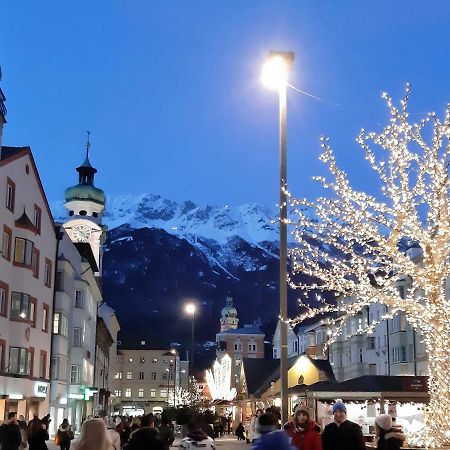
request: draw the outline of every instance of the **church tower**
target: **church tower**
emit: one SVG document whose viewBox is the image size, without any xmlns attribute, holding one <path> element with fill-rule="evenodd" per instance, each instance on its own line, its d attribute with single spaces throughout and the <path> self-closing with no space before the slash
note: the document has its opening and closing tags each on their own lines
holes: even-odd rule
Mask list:
<svg viewBox="0 0 450 450">
<path fill-rule="evenodd" d="M 106 200 L 104 191 L 94 186 L 94 177 L 97 171 L 90 163 L 89 158 L 90 143 L 89 138 L 90 133 L 88 131 L 88 138 L 86 146 L 86 156 L 84 162 L 76 169 L 79 175 L 78 184 L 65 190 L 65 206 L 68 212 L 68 219 L 63 226 L 74 243 L 86 243 L 90 245 L 96 261 L 98 269 L 97 275 L 101 276 L 102 270 L 102 246 L 106 237 L 106 227 L 102 225 L 102 216 L 104 212 Z"/>
<path fill-rule="evenodd" d="M 226 306 L 222 309 L 220 322 L 221 326 L 221 332 L 223 332 L 232 329 L 237 329 L 239 320 L 237 317 L 237 311 L 233 304 L 233 300 L 231 296 L 226 297 Z"/>
</svg>

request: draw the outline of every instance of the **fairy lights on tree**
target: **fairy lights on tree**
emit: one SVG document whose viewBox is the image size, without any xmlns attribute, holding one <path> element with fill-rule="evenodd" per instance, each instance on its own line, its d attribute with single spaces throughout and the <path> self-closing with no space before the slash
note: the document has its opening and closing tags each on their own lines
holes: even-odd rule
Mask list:
<svg viewBox="0 0 450 450">
<path fill-rule="evenodd" d="M 419 435 L 412 436 L 410 441 L 436 447 L 450 444 L 450 302 L 446 294 L 450 268 L 449 248 L 450 238 L 449 166 L 450 162 L 450 104 L 442 120 L 433 112 L 417 123 L 409 123 L 408 103 L 410 89 L 409 84 L 398 108 L 387 94 L 383 94 L 390 113 L 390 122 L 380 133 L 361 131 L 356 140 L 365 152 L 365 157 L 380 180 L 381 191 L 379 197 L 355 190 L 350 184 L 347 174 L 337 166 L 328 138 L 322 138 L 321 144 L 323 152 L 319 159 L 327 165 L 331 177 L 315 177 L 331 195 L 313 201 L 291 199 L 294 211 L 292 221 L 294 234 L 298 244 L 292 251 L 293 271 L 310 275 L 317 282 L 300 284 L 290 279 L 291 286 L 306 292 L 332 292 L 343 300 L 334 305 L 325 301 L 317 308 L 306 307 L 307 311 L 291 321 L 298 323 L 309 317 L 337 313 L 339 318 L 325 319 L 334 331 L 330 341 L 334 341 L 349 321 L 372 304 L 385 304 L 388 312 L 381 319 L 391 318 L 399 311 L 403 311 L 408 321 L 422 337 L 429 357 L 429 382 L 430 402 L 426 409 L 426 424 Z M 372 333 L 377 322 L 373 322 L 355 334 Z M 408 282 L 406 291 L 400 295 L 397 284 L 406 278 Z M 405 242 L 416 248 L 414 258 L 411 251 L 406 251 Z"/>
</svg>

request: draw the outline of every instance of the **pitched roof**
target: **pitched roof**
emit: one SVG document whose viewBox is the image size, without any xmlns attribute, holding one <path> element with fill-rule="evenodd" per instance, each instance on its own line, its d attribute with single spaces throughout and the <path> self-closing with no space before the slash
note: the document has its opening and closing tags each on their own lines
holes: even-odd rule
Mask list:
<svg viewBox="0 0 450 450">
<path fill-rule="evenodd" d="M 304 353 L 303 354 L 292 357 L 288 359 L 288 370 L 290 370 L 296 363 L 298 359 L 302 356 L 306 356 L 315 367 L 319 370 L 325 373 L 328 378 L 333 381 L 335 380 L 334 373 L 330 364 L 329 360 L 313 359 Z M 261 395 L 270 388 L 272 382 L 274 382 L 280 378 L 280 368 L 279 364 L 275 369 L 265 381 L 259 386 L 255 392 L 255 395 L 259 396 Z"/>
<path fill-rule="evenodd" d="M 1 146 L 0 160 L 5 160 L 13 156 L 22 152 L 22 151 L 31 150 L 30 147 L 19 147 Z"/>
<path fill-rule="evenodd" d="M 89 243 L 87 243 L 75 242 L 74 244 L 78 251 L 80 255 L 88 261 L 91 267 L 93 272 L 97 272 L 100 270 L 99 269 L 97 265 L 96 260 L 91 247 Z"/>
<path fill-rule="evenodd" d="M 235 329 L 231 329 L 218 333 L 219 334 L 253 334 L 264 335 L 264 332 L 259 329 L 258 327 L 250 326 L 249 327 L 245 326 L 245 327 Z"/>
<path fill-rule="evenodd" d="M 258 388 L 280 364 L 280 360 L 274 359 L 265 359 L 247 358 L 243 358 L 243 364 L 244 370 L 247 386 L 248 394 L 252 396 Z"/>
</svg>

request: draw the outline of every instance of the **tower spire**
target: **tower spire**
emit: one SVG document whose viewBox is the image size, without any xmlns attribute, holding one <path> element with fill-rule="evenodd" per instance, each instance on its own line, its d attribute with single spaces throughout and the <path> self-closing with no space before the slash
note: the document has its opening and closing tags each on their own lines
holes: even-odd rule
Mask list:
<svg viewBox="0 0 450 450">
<path fill-rule="evenodd" d="M 89 156 L 90 144 L 90 136 L 91 132 L 88 130 L 86 131 L 87 135 L 86 150 L 86 157 L 88 160 Z"/>
</svg>

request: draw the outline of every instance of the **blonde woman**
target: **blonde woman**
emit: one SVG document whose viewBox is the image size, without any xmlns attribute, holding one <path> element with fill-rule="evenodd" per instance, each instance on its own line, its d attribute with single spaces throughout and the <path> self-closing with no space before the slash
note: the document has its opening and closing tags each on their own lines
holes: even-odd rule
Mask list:
<svg viewBox="0 0 450 450">
<path fill-rule="evenodd" d="M 88 419 L 83 423 L 79 437 L 72 447 L 77 450 L 112 450 L 112 443 L 107 433 L 107 428 L 105 422 L 101 419 Z"/>
</svg>

